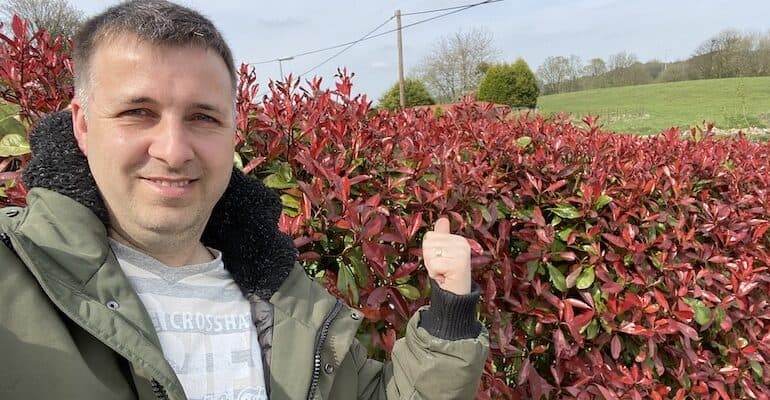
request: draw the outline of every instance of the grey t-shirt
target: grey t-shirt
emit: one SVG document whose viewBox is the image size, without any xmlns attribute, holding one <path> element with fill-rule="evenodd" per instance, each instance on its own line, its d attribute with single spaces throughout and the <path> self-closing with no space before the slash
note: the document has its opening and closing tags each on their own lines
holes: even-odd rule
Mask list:
<svg viewBox="0 0 770 400">
<path fill-rule="evenodd" d="M 160 341 L 164 355 L 176 373 L 189 399 L 254 400 L 267 399 L 260 348 L 256 328 L 252 322 L 249 303 L 224 267 L 220 251 L 210 249 L 216 256 L 215 260 L 202 264 L 174 267 L 168 267 L 155 259 L 111 239 L 110 245 L 118 260 L 121 267 L 149 313 Z"/>
</svg>

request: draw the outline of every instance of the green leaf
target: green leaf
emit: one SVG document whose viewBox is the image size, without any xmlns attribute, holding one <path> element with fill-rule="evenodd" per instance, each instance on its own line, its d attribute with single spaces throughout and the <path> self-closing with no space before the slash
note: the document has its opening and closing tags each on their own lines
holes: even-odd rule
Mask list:
<svg viewBox="0 0 770 400">
<path fill-rule="evenodd" d="M 296 183 L 286 179 L 284 175 L 278 173 L 274 173 L 264 178 L 263 183 L 268 187 L 274 189 L 285 189 L 298 187 Z"/>
<path fill-rule="evenodd" d="M 350 253 L 348 258 L 353 268 L 353 272 L 357 286 L 362 287 L 368 286 L 368 268 L 364 260 L 361 247 L 358 247 Z"/>
<path fill-rule="evenodd" d="M 596 201 L 594 205 L 594 210 L 598 210 L 602 208 L 608 204 L 613 201 L 613 198 L 605 194 L 602 194 Z"/>
<path fill-rule="evenodd" d="M 594 319 L 587 325 L 586 330 L 586 336 L 585 336 L 587 340 L 591 340 L 597 337 L 598 335 L 600 326 L 598 320 Z"/>
<path fill-rule="evenodd" d="M 527 280 L 530 281 L 535 278 L 534 277 L 539 268 L 539 262 L 535 260 L 526 263 L 527 267 Z"/>
<path fill-rule="evenodd" d="M 757 378 L 759 378 L 763 377 L 763 368 L 760 363 L 755 360 L 750 360 L 749 363 L 751 367 L 752 371 L 753 371 Z"/>
<path fill-rule="evenodd" d="M 489 223 L 493 221 L 492 217 L 488 210 L 486 206 L 482 204 L 474 204 L 473 207 L 479 210 L 484 220 Z"/>
<path fill-rule="evenodd" d="M 241 157 L 239 153 L 238 152 L 234 152 L 234 161 L 233 159 L 234 164 L 239 170 L 243 170 L 243 162 Z"/>
<path fill-rule="evenodd" d="M 21 134 L 11 133 L 12 134 L 7 134 L 0 139 L 0 157 L 18 156 L 30 153 L 30 147 L 25 137 Z"/>
<path fill-rule="evenodd" d="M 350 270 L 347 266 L 341 265 L 338 271 L 337 288 L 343 293 L 350 296 L 353 304 L 358 304 L 359 298 L 358 288 L 356 284 L 355 285 L 355 280 Z"/>
<path fill-rule="evenodd" d="M 589 288 L 594 282 L 595 278 L 594 266 L 588 268 L 584 268 L 578 277 L 576 283 L 576 287 L 581 290 Z"/>
<path fill-rule="evenodd" d="M 532 138 L 528 136 L 523 136 L 516 139 L 516 141 L 517 145 L 522 148 L 525 148 L 531 144 L 532 140 Z"/>
<path fill-rule="evenodd" d="M 286 162 L 282 162 L 278 164 L 278 170 L 275 172 L 278 174 L 282 177 L 284 181 L 289 182 L 293 181 L 293 176 L 292 171 L 290 165 Z"/>
<path fill-rule="evenodd" d="M 710 322 L 712 318 L 712 312 L 701 300 L 697 299 L 687 298 L 682 299 L 694 310 L 694 316 L 697 323 L 701 325 L 704 325 Z"/>
<path fill-rule="evenodd" d="M 569 219 L 575 219 L 581 217 L 582 213 L 572 206 L 568 204 L 561 204 L 556 207 L 549 209 L 555 214 L 562 218 Z"/>
<path fill-rule="evenodd" d="M 567 228 L 560 230 L 557 234 L 557 235 L 561 241 L 566 242 L 573 231 L 575 229 L 571 228 Z"/>
<path fill-rule="evenodd" d="M 286 194 L 280 196 L 283 206 L 283 212 L 292 217 L 296 217 L 299 213 L 300 204 L 298 199 L 293 196 Z"/>
<path fill-rule="evenodd" d="M 595 248 L 592 246 L 588 244 L 585 244 L 580 247 L 584 252 L 594 256 L 598 255 Z"/>
<path fill-rule="evenodd" d="M 26 132 L 24 125 L 17 119 L 15 115 L 0 115 L 0 136 L 11 134 L 16 134 L 24 136 Z"/>
<path fill-rule="evenodd" d="M 551 264 L 547 262 L 547 268 L 550 276 L 550 280 L 555 288 L 562 292 L 566 292 L 567 288 L 566 280 L 562 272 Z"/>
<path fill-rule="evenodd" d="M 406 298 L 411 300 L 415 300 L 419 298 L 420 294 L 418 289 L 408 284 L 403 284 L 396 287 L 399 292 Z"/>
</svg>

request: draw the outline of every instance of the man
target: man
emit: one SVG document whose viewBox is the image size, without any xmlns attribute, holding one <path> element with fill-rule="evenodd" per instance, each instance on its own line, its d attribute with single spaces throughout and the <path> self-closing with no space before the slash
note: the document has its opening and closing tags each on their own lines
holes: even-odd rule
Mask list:
<svg viewBox="0 0 770 400">
<path fill-rule="evenodd" d="M 432 305 L 414 315 L 386 365 L 366 358 L 366 350 L 354 337 L 363 314 L 345 306 L 311 281 L 297 264 L 292 240 L 277 230 L 280 201 L 260 183 L 233 169 L 235 72 L 231 52 L 212 23 L 192 10 L 160 0 L 121 3 L 86 22 L 77 36 L 74 54 L 76 95 L 69 114 L 54 114 L 40 123 L 31 137 L 33 156 L 23 175 L 30 189 L 26 209 L 7 208 L 0 215 L 0 339 L 0 399 L 64 398 L 69 399 L 235 399 L 472 398 L 476 391 L 488 346 L 486 334 L 474 314 L 479 289 L 471 290 L 469 245 L 462 237 L 450 234 L 447 219 L 439 220 L 422 245 L 433 288 Z"/>
</svg>

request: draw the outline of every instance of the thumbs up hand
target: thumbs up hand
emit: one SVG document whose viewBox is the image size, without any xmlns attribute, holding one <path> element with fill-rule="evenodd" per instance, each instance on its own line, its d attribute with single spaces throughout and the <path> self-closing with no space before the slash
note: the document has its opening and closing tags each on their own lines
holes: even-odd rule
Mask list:
<svg viewBox="0 0 770 400">
<path fill-rule="evenodd" d="M 430 277 L 443 289 L 458 295 L 464 295 L 471 292 L 471 250 L 467 241 L 464 237 L 450 233 L 450 223 L 448 219 L 442 217 L 436 223 L 433 231 L 428 231 L 423 240 L 422 247 L 424 261 Z"/>
</svg>

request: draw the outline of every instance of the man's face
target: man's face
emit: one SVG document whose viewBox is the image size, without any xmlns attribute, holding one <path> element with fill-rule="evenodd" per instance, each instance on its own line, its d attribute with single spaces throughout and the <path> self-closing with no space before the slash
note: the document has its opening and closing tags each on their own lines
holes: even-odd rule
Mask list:
<svg viewBox="0 0 770 400">
<path fill-rule="evenodd" d="M 197 47 L 160 47 L 126 36 L 113 39 L 99 45 L 91 58 L 89 95 L 86 110 L 81 99 L 76 99 L 72 105 L 75 134 L 81 149 L 87 157 L 90 168 L 110 213 L 111 225 L 122 235 L 136 236 L 155 235 L 187 235 L 204 227 L 214 206 L 226 188 L 232 168 L 234 143 L 234 102 L 228 70 L 224 62 L 214 51 Z"/>
</svg>

